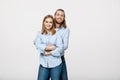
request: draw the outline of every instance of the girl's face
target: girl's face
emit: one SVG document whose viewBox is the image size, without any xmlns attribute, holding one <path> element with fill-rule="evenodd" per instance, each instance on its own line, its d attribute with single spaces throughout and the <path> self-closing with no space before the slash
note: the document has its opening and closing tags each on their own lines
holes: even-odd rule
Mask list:
<svg viewBox="0 0 120 80">
<path fill-rule="evenodd" d="M 53 24 L 53 20 L 50 18 L 46 18 L 44 22 L 44 25 L 47 30 L 50 30 L 51 29 Z"/>
<path fill-rule="evenodd" d="M 64 12 L 60 11 L 57 11 L 55 17 L 57 23 L 60 24 L 63 22 L 64 18 Z"/>
</svg>

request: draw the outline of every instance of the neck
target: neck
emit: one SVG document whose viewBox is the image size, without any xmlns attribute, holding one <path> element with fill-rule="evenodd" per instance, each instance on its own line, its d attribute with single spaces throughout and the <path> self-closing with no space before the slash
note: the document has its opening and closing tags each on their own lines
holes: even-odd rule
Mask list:
<svg viewBox="0 0 120 80">
<path fill-rule="evenodd" d="M 51 30 L 47 30 L 47 33 L 51 32 L 49 31 Z"/>
<path fill-rule="evenodd" d="M 56 24 L 56 28 L 60 28 L 61 25 L 57 23 Z"/>
</svg>

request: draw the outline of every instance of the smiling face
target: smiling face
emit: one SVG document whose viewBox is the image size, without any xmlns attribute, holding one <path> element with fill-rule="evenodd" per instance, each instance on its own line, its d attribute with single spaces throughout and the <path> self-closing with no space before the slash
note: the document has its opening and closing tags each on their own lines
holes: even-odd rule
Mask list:
<svg viewBox="0 0 120 80">
<path fill-rule="evenodd" d="M 52 15 L 46 15 L 43 20 L 42 27 L 42 32 L 40 33 L 45 34 L 43 33 L 48 34 L 50 31 L 52 34 L 52 35 L 56 33 L 55 28 L 55 23 L 54 19 Z"/>
<path fill-rule="evenodd" d="M 65 15 L 65 11 L 62 9 L 57 9 L 54 15 L 54 18 L 56 25 L 55 27 L 58 28 L 62 27 L 66 28 L 67 27 L 66 24 Z"/>
<path fill-rule="evenodd" d="M 55 14 L 55 20 L 57 24 L 62 24 L 62 23 L 64 20 L 65 16 L 63 11 L 58 10 Z"/>
<path fill-rule="evenodd" d="M 52 18 L 49 17 L 45 19 L 44 23 L 44 27 L 48 30 L 50 30 L 51 29 L 53 25 L 53 21 Z"/>
</svg>

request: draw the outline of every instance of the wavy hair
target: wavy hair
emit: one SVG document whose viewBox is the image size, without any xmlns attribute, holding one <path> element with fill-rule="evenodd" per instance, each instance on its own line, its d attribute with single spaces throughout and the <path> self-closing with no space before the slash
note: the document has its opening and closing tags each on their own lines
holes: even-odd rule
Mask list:
<svg viewBox="0 0 120 80">
<path fill-rule="evenodd" d="M 54 15 L 55 16 L 57 12 L 58 11 L 62 11 L 64 14 L 64 19 L 62 23 L 61 22 L 61 27 L 62 25 L 65 29 L 67 27 L 66 24 L 65 15 L 65 11 L 62 9 L 57 9 Z"/>
<path fill-rule="evenodd" d="M 55 28 L 55 23 L 54 19 L 52 15 L 46 15 L 43 20 L 42 26 L 42 30 L 41 34 L 45 34 L 43 33 L 48 34 L 47 29 L 45 27 L 44 23 L 47 18 L 51 18 L 53 22 L 52 26 L 50 30 L 50 31 L 52 34 L 53 35 L 56 33 Z"/>
</svg>

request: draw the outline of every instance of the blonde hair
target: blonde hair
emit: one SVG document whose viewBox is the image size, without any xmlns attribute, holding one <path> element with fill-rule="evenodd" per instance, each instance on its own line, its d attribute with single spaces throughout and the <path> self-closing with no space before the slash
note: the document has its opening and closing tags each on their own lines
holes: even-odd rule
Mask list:
<svg viewBox="0 0 120 80">
<path fill-rule="evenodd" d="M 54 19 L 52 15 L 46 15 L 43 20 L 42 26 L 42 30 L 41 34 L 45 34 L 43 33 L 47 34 L 48 34 L 48 33 L 45 27 L 44 23 L 47 18 L 51 18 L 53 22 L 52 27 L 50 30 L 50 31 L 52 34 L 53 35 L 56 33 L 55 28 L 55 23 Z"/>
</svg>

